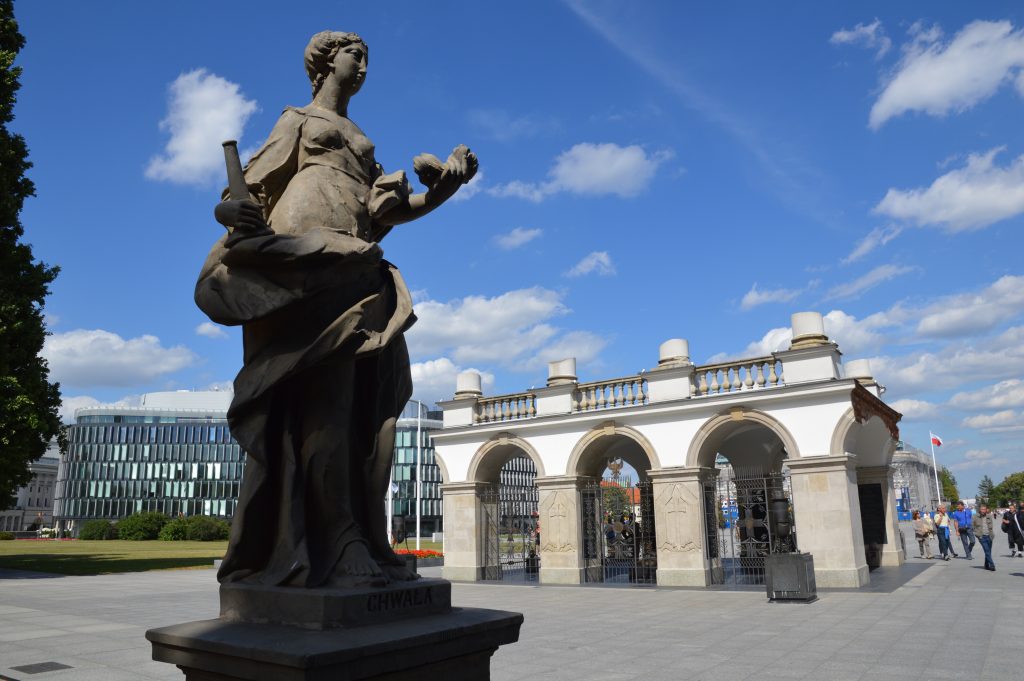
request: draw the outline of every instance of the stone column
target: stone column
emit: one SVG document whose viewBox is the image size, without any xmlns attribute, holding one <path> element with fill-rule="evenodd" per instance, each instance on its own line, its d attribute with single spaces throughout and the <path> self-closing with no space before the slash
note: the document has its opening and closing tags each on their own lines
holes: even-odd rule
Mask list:
<svg viewBox="0 0 1024 681">
<path fill-rule="evenodd" d="M 799 550 L 813 554 L 816 583 L 822 587 L 860 587 L 870 583 L 869 572 L 865 557 L 856 475 L 853 459 L 846 455 L 790 459 L 785 462 L 790 470 L 796 535 Z"/>
<path fill-rule="evenodd" d="M 579 476 L 553 476 L 549 477 L 537 477 L 535 481 L 539 492 L 540 543 L 540 569 L 539 579 L 542 584 L 580 584 L 583 580 L 582 541 L 582 530 L 580 500 L 580 488 L 591 479 Z"/>
<path fill-rule="evenodd" d="M 443 500 L 443 515 L 445 559 L 441 577 L 455 581 L 476 581 L 480 579 L 483 562 L 483 547 L 482 528 L 484 511 L 478 494 L 487 484 L 479 482 L 458 482 L 441 485 Z"/>
<path fill-rule="evenodd" d="M 887 542 L 882 546 L 881 566 L 898 566 L 903 564 L 906 558 L 904 547 L 900 539 L 900 531 L 896 506 L 896 500 L 892 468 L 884 466 L 856 468 L 858 484 L 878 484 L 882 486 L 882 496 L 884 503 L 886 536 Z"/>
<path fill-rule="evenodd" d="M 653 484 L 657 557 L 657 582 L 659 586 L 707 586 L 711 584 L 711 573 L 705 551 L 706 532 L 704 514 L 703 483 L 713 479 L 716 472 L 710 468 L 667 468 L 647 472 Z"/>
</svg>

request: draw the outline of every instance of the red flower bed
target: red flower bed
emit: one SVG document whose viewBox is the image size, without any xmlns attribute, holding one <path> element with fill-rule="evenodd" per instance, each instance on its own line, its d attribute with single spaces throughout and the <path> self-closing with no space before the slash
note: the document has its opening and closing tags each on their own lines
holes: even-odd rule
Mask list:
<svg viewBox="0 0 1024 681">
<path fill-rule="evenodd" d="M 398 549 L 394 552 L 400 555 L 413 555 L 420 559 L 433 558 L 443 558 L 443 553 L 433 550 Z"/>
</svg>

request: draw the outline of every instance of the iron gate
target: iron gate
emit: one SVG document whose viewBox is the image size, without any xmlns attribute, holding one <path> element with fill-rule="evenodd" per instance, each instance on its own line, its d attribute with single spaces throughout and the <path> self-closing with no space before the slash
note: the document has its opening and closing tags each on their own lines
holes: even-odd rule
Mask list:
<svg viewBox="0 0 1024 681">
<path fill-rule="evenodd" d="M 581 491 L 581 506 L 583 537 L 584 583 L 656 584 L 656 559 L 653 490 L 650 482 L 642 482 L 632 485 L 627 481 L 603 480 L 587 486 Z"/>
<path fill-rule="evenodd" d="M 706 541 L 705 545 L 711 568 L 712 585 L 747 586 L 765 585 L 765 559 L 769 554 L 796 551 L 796 536 L 793 522 L 792 499 L 788 475 L 779 473 L 766 476 L 733 478 L 720 474 L 719 480 L 704 484 Z"/>
<path fill-rule="evenodd" d="M 479 493 L 483 513 L 482 526 L 483 559 L 482 580 L 490 580 L 534 582 L 538 580 L 540 563 L 536 488 L 492 486 Z"/>
</svg>

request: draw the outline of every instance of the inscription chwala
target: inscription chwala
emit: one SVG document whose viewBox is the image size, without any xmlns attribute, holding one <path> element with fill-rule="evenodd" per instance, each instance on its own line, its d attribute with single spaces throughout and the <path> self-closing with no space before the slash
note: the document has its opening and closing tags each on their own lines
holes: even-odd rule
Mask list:
<svg viewBox="0 0 1024 681">
<path fill-rule="evenodd" d="M 367 612 L 385 612 L 402 609 L 414 608 L 433 604 L 433 597 L 430 589 L 407 589 L 399 591 L 389 591 L 370 594 L 366 600 Z"/>
</svg>

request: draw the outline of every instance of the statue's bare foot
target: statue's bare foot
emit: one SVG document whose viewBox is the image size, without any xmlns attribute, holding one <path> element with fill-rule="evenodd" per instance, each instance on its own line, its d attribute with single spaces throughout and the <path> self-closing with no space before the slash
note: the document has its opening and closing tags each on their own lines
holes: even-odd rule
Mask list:
<svg viewBox="0 0 1024 681">
<path fill-rule="evenodd" d="M 420 578 L 419 574 L 403 565 L 384 564 L 380 566 L 387 577 L 392 581 L 412 581 Z"/>
<path fill-rule="evenodd" d="M 333 574 L 326 584 L 330 587 L 383 586 L 390 580 L 370 554 L 365 544 L 356 540 L 348 544 L 341 556 Z"/>
</svg>

